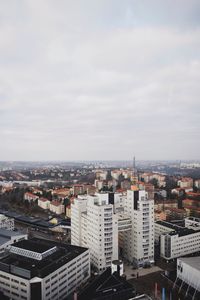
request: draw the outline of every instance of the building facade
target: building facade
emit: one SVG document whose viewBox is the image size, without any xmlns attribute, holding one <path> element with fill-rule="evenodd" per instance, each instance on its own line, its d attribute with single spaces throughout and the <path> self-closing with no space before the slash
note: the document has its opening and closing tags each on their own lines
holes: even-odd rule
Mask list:
<svg viewBox="0 0 200 300">
<path fill-rule="evenodd" d="M 182 228 L 182 229 L 161 235 L 160 238 L 160 249 L 161 257 L 162 257 L 167 260 L 171 260 L 176 258 L 194 253 L 200 251 L 200 231 L 198 231 L 191 229 L 186 228 Z"/>
<path fill-rule="evenodd" d="M 14 219 L 12 218 L 6 217 L 5 215 L 1 214 L 0 215 L 0 228 L 10 230 L 14 230 Z"/>
<path fill-rule="evenodd" d="M 118 259 L 118 220 L 116 215 L 114 215 L 113 204 L 110 204 L 111 200 L 108 193 L 98 193 L 93 196 L 89 196 L 75 199 L 73 204 L 71 206 L 71 243 L 74 245 L 84 246 L 90 248 L 91 258 L 91 262 L 94 267 L 100 272 L 111 266 L 112 260 Z"/>
<path fill-rule="evenodd" d="M 123 233 L 124 243 L 123 250 L 125 258 L 132 263 L 136 264 L 138 267 L 143 266 L 146 264 L 154 264 L 154 200 L 148 198 L 148 193 L 144 190 L 139 190 L 137 186 L 132 186 L 132 189 L 127 191 L 127 197 L 125 201 L 125 205 L 124 209 L 126 214 L 131 218 L 132 222 L 132 227 L 130 231 L 126 231 Z"/>
<path fill-rule="evenodd" d="M 90 277 L 90 262 L 88 249 L 53 242 L 45 240 L 34 239 L 19 242 L 11 246 L 9 254 L 7 256 L 0 260 L 0 290 L 10 299 L 16 300 L 20 299 L 33 300 L 59 300 L 66 299 L 66 297 L 72 293 L 83 283 Z"/>
</svg>

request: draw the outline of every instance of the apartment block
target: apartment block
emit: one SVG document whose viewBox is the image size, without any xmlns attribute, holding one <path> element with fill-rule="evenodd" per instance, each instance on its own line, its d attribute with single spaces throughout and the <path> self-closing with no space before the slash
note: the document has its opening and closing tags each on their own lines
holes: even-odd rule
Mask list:
<svg viewBox="0 0 200 300">
<path fill-rule="evenodd" d="M 111 266 L 112 260 L 118 259 L 118 218 L 114 213 L 112 201 L 111 197 L 109 193 L 98 193 L 93 196 L 81 197 L 74 200 L 74 204 L 71 205 L 71 243 L 74 245 L 84 246 L 90 248 L 91 258 L 91 262 L 96 269 L 100 272 Z"/>
<path fill-rule="evenodd" d="M 148 194 L 145 190 L 141 190 L 136 186 L 132 186 L 131 190 L 127 190 L 127 196 L 125 200 L 125 205 L 124 210 L 127 216 L 129 216 L 132 222 L 131 230 L 125 231 L 123 234 L 123 246 L 124 244 L 123 254 L 126 259 L 132 263 L 135 263 L 138 267 L 142 267 L 146 264 L 154 264 L 154 199 L 149 199 Z"/>
</svg>

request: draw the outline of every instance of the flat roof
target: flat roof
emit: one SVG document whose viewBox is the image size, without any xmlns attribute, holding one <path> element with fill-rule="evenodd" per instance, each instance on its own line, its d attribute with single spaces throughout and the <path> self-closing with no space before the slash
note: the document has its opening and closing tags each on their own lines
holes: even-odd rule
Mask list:
<svg viewBox="0 0 200 300">
<path fill-rule="evenodd" d="M 30 278 L 36 277 L 43 278 L 47 276 L 75 258 L 88 250 L 87 248 L 80 247 L 53 241 L 34 238 L 33 239 L 21 241 L 12 245 L 15 246 L 22 246 L 26 249 L 34 251 L 37 246 L 37 252 L 42 251 L 46 249 L 50 249 L 56 246 L 57 250 L 53 253 L 49 255 L 41 260 L 37 260 L 32 258 L 26 257 L 12 253 L 9 253 L 7 256 L 0 259 L 0 270 L 8 273 L 15 274 L 20 277 L 25 278 L 32 279 Z M 22 275 L 18 275 L 15 270 L 15 266 L 17 270 L 20 268 L 23 272 L 19 273 Z M 35 248 L 30 248 L 33 246 Z"/>
<path fill-rule="evenodd" d="M 173 224 L 169 222 L 161 221 L 157 221 L 156 223 L 166 227 L 172 229 L 172 231 L 165 234 L 167 234 L 173 236 L 173 235 L 177 235 L 181 237 L 181 236 L 185 236 L 190 234 L 194 234 L 195 233 L 200 232 L 200 230 L 195 230 L 191 228 L 184 227 L 174 224 Z"/>
<path fill-rule="evenodd" d="M 200 256 L 196 256 L 198 257 L 191 257 L 177 258 L 193 268 L 199 271 L 200 271 Z"/>
<path fill-rule="evenodd" d="M 31 251 L 39 253 L 42 253 L 46 251 L 51 249 L 52 247 L 52 245 L 44 243 L 39 242 L 41 241 L 31 240 L 24 240 L 17 242 L 14 244 L 13 245 L 14 247 Z"/>
<path fill-rule="evenodd" d="M 14 231 L 1 228 L 0 229 L 0 236 L 4 237 L 9 238 L 21 235 L 25 235 L 25 234 L 18 231 Z"/>
</svg>

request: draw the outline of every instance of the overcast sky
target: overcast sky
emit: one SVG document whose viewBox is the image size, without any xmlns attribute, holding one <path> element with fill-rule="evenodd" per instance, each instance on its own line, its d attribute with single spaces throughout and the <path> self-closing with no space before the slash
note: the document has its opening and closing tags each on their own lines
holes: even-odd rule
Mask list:
<svg viewBox="0 0 200 300">
<path fill-rule="evenodd" d="M 137 159 L 200 159 L 200 6 L 200 0 L 47 0 L 0 0 L 0 160 L 101 160 L 110 159 L 129 160 L 135 155 Z"/>
</svg>

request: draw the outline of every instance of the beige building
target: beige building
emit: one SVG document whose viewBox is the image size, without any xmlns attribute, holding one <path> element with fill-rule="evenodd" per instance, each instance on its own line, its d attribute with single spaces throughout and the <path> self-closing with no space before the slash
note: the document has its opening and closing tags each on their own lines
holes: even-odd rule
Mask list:
<svg viewBox="0 0 200 300">
<path fill-rule="evenodd" d="M 50 201 L 46 198 L 39 198 L 38 201 L 38 206 L 42 208 L 43 209 L 49 209 L 50 207 Z"/>
<path fill-rule="evenodd" d="M 50 211 L 52 211 L 54 213 L 59 215 L 60 214 L 64 213 L 64 205 L 57 201 L 52 201 L 50 204 L 50 208 L 49 206 Z"/>
</svg>

